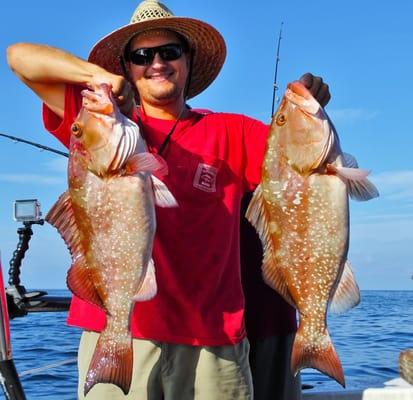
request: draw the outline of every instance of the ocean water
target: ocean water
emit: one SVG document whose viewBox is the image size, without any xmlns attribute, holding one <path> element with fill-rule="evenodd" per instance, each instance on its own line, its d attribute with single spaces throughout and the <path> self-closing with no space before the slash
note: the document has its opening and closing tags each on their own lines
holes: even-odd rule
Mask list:
<svg viewBox="0 0 413 400">
<path fill-rule="evenodd" d="M 347 389 L 354 390 L 370 387 L 382 387 L 384 382 L 398 377 L 398 357 L 401 350 L 413 347 L 413 291 L 362 291 L 362 303 L 349 312 L 339 315 L 329 314 L 328 319 L 329 330 L 338 353 L 341 359 L 345 375 Z M 35 313 L 11 321 L 11 330 L 13 357 L 18 373 L 22 375 L 21 380 L 27 399 L 76 400 L 77 370 L 75 361 L 80 334 L 80 330 L 65 325 L 66 313 L 59 313 Z M 336 382 L 312 369 L 307 369 L 302 372 L 302 383 L 313 387 L 307 391 L 335 391 L 344 390 Z M 68 296 L 67 291 L 49 291 L 50 295 Z M 0 394 L 0 398 L 4 398 L 4 394 Z"/>
</svg>

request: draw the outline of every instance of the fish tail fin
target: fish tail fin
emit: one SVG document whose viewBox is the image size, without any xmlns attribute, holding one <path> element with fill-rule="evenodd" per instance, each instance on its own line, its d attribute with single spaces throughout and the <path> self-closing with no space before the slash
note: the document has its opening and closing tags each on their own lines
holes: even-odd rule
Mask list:
<svg viewBox="0 0 413 400">
<path fill-rule="evenodd" d="M 334 379 L 345 388 L 344 373 L 338 356 L 332 342 L 328 331 L 325 331 L 324 336 L 319 339 L 319 343 L 322 343 L 322 346 L 307 342 L 302 333 L 302 329 L 300 325 L 295 338 L 291 358 L 291 370 L 294 376 L 303 368 L 314 368 Z"/>
<path fill-rule="evenodd" d="M 85 397 L 95 384 L 100 383 L 110 383 L 118 386 L 126 396 L 130 389 L 132 379 L 133 359 L 132 337 L 128 334 L 128 340 L 123 340 L 119 342 L 115 342 L 109 339 L 103 331 L 99 338 L 86 376 L 86 380 L 84 386 Z"/>
</svg>

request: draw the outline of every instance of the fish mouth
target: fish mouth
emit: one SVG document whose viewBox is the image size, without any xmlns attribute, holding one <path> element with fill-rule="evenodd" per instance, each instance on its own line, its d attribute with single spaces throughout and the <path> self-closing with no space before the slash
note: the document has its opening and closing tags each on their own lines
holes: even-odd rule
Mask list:
<svg viewBox="0 0 413 400">
<path fill-rule="evenodd" d="M 322 107 L 312 95 L 308 89 L 298 80 L 288 84 L 285 94 L 286 99 L 290 104 L 294 111 L 302 114 L 302 116 L 297 118 L 300 120 L 301 118 L 314 120 L 314 123 L 318 126 L 317 130 L 321 128 L 322 134 L 317 140 L 314 136 L 307 136 L 311 143 L 311 144 L 317 146 L 318 150 L 318 155 L 308 167 L 313 171 L 319 169 L 327 159 L 335 143 L 335 136 L 330 125 L 330 122 Z"/>
<path fill-rule="evenodd" d="M 304 112 L 312 116 L 318 116 L 321 107 L 319 103 L 315 99 L 309 91 L 300 81 L 295 81 L 288 84 L 285 94 L 285 97 L 292 103 L 300 108 Z"/>
</svg>

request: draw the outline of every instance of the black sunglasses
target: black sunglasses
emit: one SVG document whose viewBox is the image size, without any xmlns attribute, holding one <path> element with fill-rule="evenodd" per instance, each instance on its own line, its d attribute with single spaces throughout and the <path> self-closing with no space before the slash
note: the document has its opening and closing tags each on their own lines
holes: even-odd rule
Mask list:
<svg viewBox="0 0 413 400">
<path fill-rule="evenodd" d="M 147 48 L 140 48 L 133 50 L 129 52 L 129 59 L 133 64 L 141 66 L 146 66 L 152 64 L 154 58 L 157 52 L 164 61 L 173 61 L 179 59 L 182 55 L 184 51 L 182 45 L 175 43 L 171 43 L 160 46 Z"/>
</svg>

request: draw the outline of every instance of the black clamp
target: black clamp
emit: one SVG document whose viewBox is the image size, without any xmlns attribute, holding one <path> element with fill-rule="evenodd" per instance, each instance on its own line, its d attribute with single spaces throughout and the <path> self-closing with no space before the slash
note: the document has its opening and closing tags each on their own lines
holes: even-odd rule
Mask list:
<svg viewBox="0 0 413 400">
<path fill-rule="evenodd" d="M 9 316 L 10 319 L 27 315 L 30 308 L 35 307 L 39 307 L 43 302 L 39 298 L 47 294 L 47 292 L 41 291 L 37 291 L 27 292 L 24 286 L 20 284 L 20 269 L 22 260 L 29 247 L 29 242 L 33 232 L 31 228 L 32 224 L 36 224 L 43 225 L 45 220 L 41 219 L 37 221 L 27 221 L 23 222 L 23 227 L 18 228 L 19 241 L 10 261 L 9 277 L 8 281 L 9 285 L 6 289 L 6 293 Z"/>
</svg>

